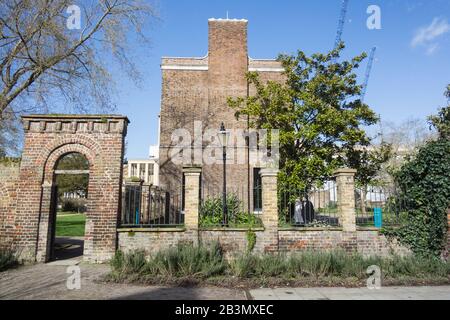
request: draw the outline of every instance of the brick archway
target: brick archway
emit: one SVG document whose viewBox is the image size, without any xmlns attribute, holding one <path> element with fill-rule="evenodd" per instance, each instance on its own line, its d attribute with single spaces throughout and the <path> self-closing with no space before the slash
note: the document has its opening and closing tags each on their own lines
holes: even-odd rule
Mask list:
<svg viewBox="0 0 450 320">
<path fill-rule="evenodd" d="M 122 116 L 24 116 L 25 141 L 18 186 L 15 219 L 14 242 L 21 249 L 23 257 L 28 260 L 46 261 L 50 258 L 51 216 L 51 197 L 54 184 L 53 180 L 56 163 L 65 154 L 76 152 L 84 155 L 89 162 L 89 185 L 88 216 L 86 228 L 84 251 L 84 259 L 93 262 L 101 262 L 107 260 L 114 254 L 116 247 L 116 235 L 117 219 L 120 206 L 120 199 L 124 142 L 128 119 Z"/>
<path fill-rule="evenodd" d="M 37 253 L 36 255 L 39 261 L 48 261 L 52 258 L 51 255 L 54 237 L 56 216 L 57 195 L 53 191 L 56 186 L 56 167 L 59 160 L 66 155 L 70 153 L 78 153 L 86 157 L 89 163 L 89 177 L 93 178 L 96 167 L 102 162 L 101 154 L 95 154 L 92 149 L 85 145 L 78 142 L 76 134 L 69 143 L 58 141 L 52 144 L 55 148 L 51 148 L 51 153 L 45 156 L 44 152 L 38 161 L 43 164 L 44 168 L 43 177 L 43 199 L 41 202 L 42 206 L 46 208 L 44 212 L 40 214 L 39 223 Z M 93 247 L 90 245 L 92 220 L 91 212 L 95 209 L 95 204 L 91 203 L 90 199 L 87 199 L 87 205 L 88 209 L 86 215 L 85 242 L 89 247 Z M 92 180 L 87 183 L 93 185 Z M 46 147 L 45 151 L 49 150 Z"/>
<path fill-rule="evenodd" d="M 70 143 L 61 145 L 54 149 L 53 149 L 51 153 L 47 155 L 44 162 L 43 183 L 51 184 L 56 165 L 59 159 L 65 155 L 71 153 L 79 153 L 86 157 L 89 163 L 90 168 L 88 169 L 91 171 L 97 167 L 96 163 L 102 163 L 102 158 L 101 154 L 95 154 L 92 149 L 83 144 L 74 142 Z"/>
</svg>

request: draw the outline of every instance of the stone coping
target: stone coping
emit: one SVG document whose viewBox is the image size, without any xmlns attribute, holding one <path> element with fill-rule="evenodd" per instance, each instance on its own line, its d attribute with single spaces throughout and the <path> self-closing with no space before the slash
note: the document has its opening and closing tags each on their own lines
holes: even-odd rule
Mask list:
<svg viewBox="0 0 450 320">
<path fill-rule="evenodd" d="M 283 228 L 278 228 L 278 231 L 289 231 L 304 232 L 317 231 L 315 232 L 328 231 L 343 231 L 343 228 L 341 227 L 285 227 Z"/>
<path fill-rule="evenodd" d="M 29 115 L 23 115 L 22 118 L 25 119 L 47 119 L 51 120 L 58 119 L 100 119 L 98 120 L 107 119 L 123 119 L 129 121 L 127 117 L 122 115 L 114 114 L 31 114 Z"/>
<path fill-rule="evenodd" d="M 203 227 L 198 229 L 200 230 L 198 231 L 209 231 L 228 232 L 238 232 L 257 231 L 261 231 L 261 232 L 265 231 L 265 228 L 264 227 L 246 228 L 239 228 L 219 227 Z"/>
<path fill-rule="evenodd" d="M 352 175 L 356 174 L 357 170 L 356 169 L 346 168 L 340 168 L 336 170 L 335 169 L 334 175 L 350 174 Z"/>
<path fill-rule="evenodd" d="M 153 233 L 170 232 L 185 232 L 187 228 L 181 227 L 175 227 L 171 228 L 117 228 L 117 232 L 120 233 L 127 233 L 132 232 L 136 233 L 140 232 L 144 233 L 148 233 L 155 232 Z"/>
<path fill-rule="evenodd" d="M 357 226 L 357 231 L 380 231 L 380 228 L 372 227 L 361 227 Z"/>
</svg>

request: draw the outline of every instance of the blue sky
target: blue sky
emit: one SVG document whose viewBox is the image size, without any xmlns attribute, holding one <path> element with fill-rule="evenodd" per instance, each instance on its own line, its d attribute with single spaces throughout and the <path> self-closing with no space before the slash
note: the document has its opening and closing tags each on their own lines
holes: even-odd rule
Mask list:
<svg viewBox="0 0 450 320">
<path fill-rule="evenodd" d="M 298 49 L 310 53 L 327 51 L 333 47 L 342 0 L 192 0 L 188 1 L 174 0 L 161 0 L 157 3 L 160 21 L 153 23 L 149 32 L 152 42 L 151 48 L 139 53 L 140 67 L 144 74 L 143 85 L 137 88 L 125 80 L 119 84 L 118 112 L 128 115 L 131 122 L 128 133 L 127 158 L 146 158 L 148 154 L 148 145 L 157 143 L 158 115 L 160 108 L 161 86 L 160 60 L 162 56 L 204 56 L 207 52 L 207 18 L 224 18 L 228 10 L 230 18 L 244 18 L 249 20 L 249 55 L 254 58 L 275 58 L 280 52 L 293 53 Z M 349 58 L 364 51 L 368 52 L 374 46 L 378 47 L 365 101 L 386 121 L 400 122 L 410 118 L 425 118 L 447 103 L 443 95 L 445 86 L 450 82 L 450 0 L 421 1 L 417 0 L 350 0 L 343 37 L 347 47 L 343 58 Z M 382 30 L 369 30 L 366 26 L 366 21 L 369 16 L 366 12 L 368 5 L 378 5 L 381 9 Z M 362 83 L 366 65 L 364 63 L 358 73 Z"/>
</svg>

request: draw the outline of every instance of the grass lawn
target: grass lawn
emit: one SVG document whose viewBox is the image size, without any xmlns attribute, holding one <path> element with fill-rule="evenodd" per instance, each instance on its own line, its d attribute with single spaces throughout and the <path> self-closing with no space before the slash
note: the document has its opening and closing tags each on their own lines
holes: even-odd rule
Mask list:
<svg viewBox="0 0 450 320">
<path fill-rule="evenodd" d="M 85 224 L 86 218 L 85 214 L 70 214 L 59 212 L 57 216 L 56 229 L 56 236 L 84 236 L 85 232 Z"/>
</svg>

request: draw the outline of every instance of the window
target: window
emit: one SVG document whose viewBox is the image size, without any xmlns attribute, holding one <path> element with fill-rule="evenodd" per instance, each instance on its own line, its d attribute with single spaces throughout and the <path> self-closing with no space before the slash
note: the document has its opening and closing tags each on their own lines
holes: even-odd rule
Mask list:
<svg viewBox="0 0 450 320">
<path fill-rule="evenodd" d="M 260 174 L 260 168 L 254 168 L 253 171 L 253 211 L 256 212 L 261 212 L 262 210 L 262 180 Z"/>
<path fill-rule="evenodd" d="M 136 163 L 132 163 L 131 166 L 131 177 L 137 177 L 137 165 Z"/>
<path fill-rule="evenodd" d="M 148 164 L 148 177 L 147 182 L 149 183 L 153 183 L 154 168 L 154 164 L 150 164 L 152 163 Z"/>
<path fill-rule="evenodd" d="M 146 165 L 144 164 L 140 164 L 139 167 L 140 168 L 139 171 L 139 177 L 141 180 L 145 180 Z"/>
</svg>

